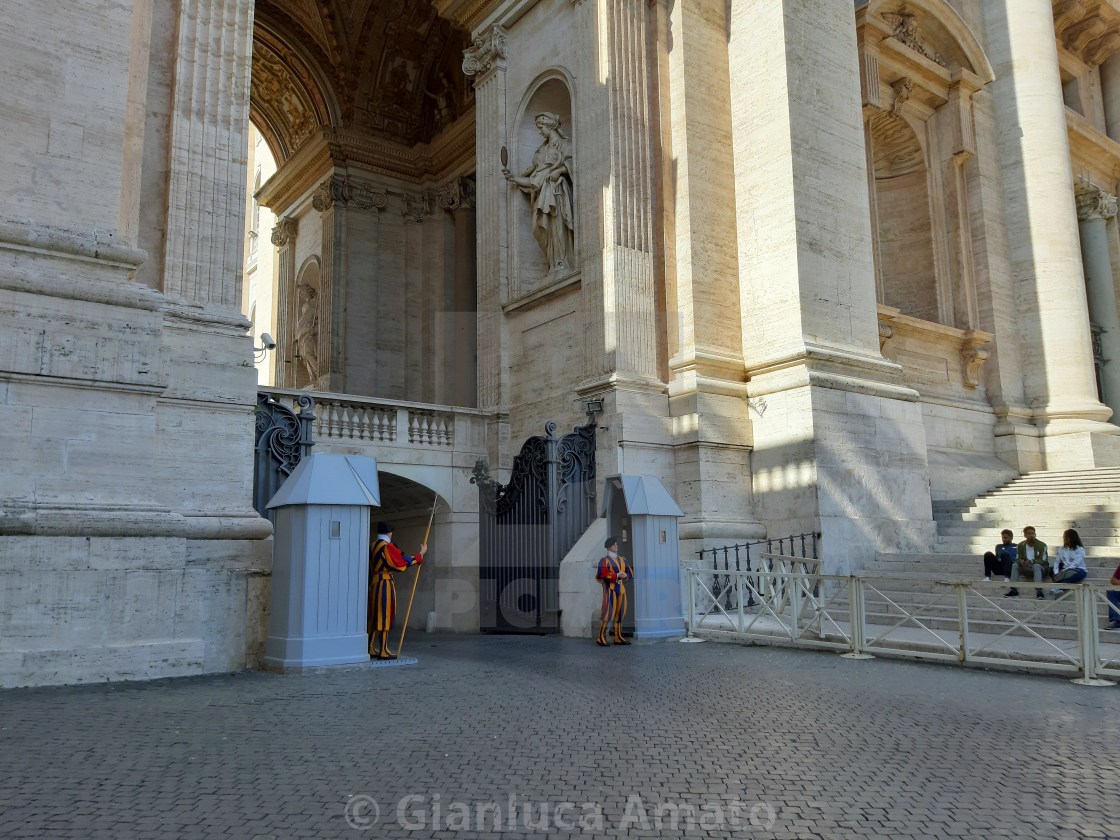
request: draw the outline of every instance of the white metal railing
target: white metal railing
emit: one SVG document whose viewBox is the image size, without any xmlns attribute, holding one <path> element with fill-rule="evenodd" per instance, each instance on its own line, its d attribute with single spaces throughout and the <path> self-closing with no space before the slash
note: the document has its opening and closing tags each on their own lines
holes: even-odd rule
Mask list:
<svg viewBox="0 0 1120 840">
<path fill-rule="evenodd" d="M 1102 638 L 1099 624 L 1108 617 L 1107 593 L 1120 588 L 1101 584 L 1047 584 L 1045 588 L 1062 590 L 1061 598 L 1040 600 L 1024 597 L 1013 603 L 1002 596 L 1007 584 L 942 580 L 920 576 L 822 575 L 817 561 L 767 555 L 774 571 L 720 571 L 686 567 L 688 633 L 840 651 L 850 656 L 893 655 L 952 662 L 1019 667 L 1074 675 L 1087 684 L 1108 684 L 1102 677 L 1120 677 L 1120 633 Z M 919 598 L 905 598 L 906 588 L 922 590 Z"/>
<path fill-rule="evenodd" d="M 455 449 L 457 421 L 484 422 L 486 413 L 476 409 L 375 399 L 349 395 L 263 387 L 259 390 L 273 395 L 276 400 L 294 400 L 302 395 L 312 396 L 314 403 L 316 440 L 382 443 L 404 446 L 443 449 Z"/>
</svg>

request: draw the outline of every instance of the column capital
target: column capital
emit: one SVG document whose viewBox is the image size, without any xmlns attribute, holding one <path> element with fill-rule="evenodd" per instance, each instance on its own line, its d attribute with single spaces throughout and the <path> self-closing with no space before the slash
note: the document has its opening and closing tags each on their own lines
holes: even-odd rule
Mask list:
<svg viewBox="0 0 1120 840">
<path fill-rule="evenodd" d="M 334 208 L 340 204 L 344 204 L 350 200 L 350 190 L 346 177 L 339 175 L 332 175 L 322 182 L 315 191 L 312 198 L 312 205 L 315 210 L 321 213 Z"/>
<path fill-rule="evenodd" d="M 282 218 L 278 219 L 272 230 L 271 237 L 271 242 L 278 247 L 283 247 L 290 244 L 294 239 L 297 233 L 298 227 L 298 222 L 295 217 L 287 216 Z"/>
<path fill-rule="evenodd" d="M 438 203 L 443 210 L 454 211 L 464 207 L 474 209 L 476 204 L 475 181 L 473 177 L 467 176 L 461 176 L 452 180 L 441 189 L 438 194 Z"/>
<path fill-rule="evenodd" d="M 1115 217 L 1118 211 L 1118 201 L 1117 196 L 1108 193 L 1096 186 L 1082 184 L 1078 184 L 1075 188 L 1078 221 L 1102 220 L 1106 221 Z"/>
<path fill-rule="evenodd" d="M 472 45 L 464 51 L 463 72 L 469 76 L 484 76 L 497 67 L 504 67 L 507 59 L 508 36 L 505 30 L 498 24 L 494 24 L 474 39 Z"/>
</svg>

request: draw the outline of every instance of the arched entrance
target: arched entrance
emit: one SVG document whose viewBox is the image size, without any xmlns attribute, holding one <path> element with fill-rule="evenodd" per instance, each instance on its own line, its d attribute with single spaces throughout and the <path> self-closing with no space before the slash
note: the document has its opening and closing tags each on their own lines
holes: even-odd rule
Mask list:
<svg viewBox="0 0 1120 840">
<path fill-rule="evenodd" d="M 249 117 L 276 161 L 276 172 L 257 185 L 253 168 L 248 172 L 251 201 L 275 215 L 272 231 L 258 231 L 258 248 L 267 236 L 274 250 L 273 357 L 262 366 L 264 384 L 399 400 L 462 406 L 476 406 L 475 345 L 474 94 L 460 67 L 467 37 L 437 15 L 429 0 L 358 4 L 334 0 L 314 5 L 287 0 L 257 0 L 254 24 Z M 314 284 L 303 276 L 313 262 Z"/>
</svg>

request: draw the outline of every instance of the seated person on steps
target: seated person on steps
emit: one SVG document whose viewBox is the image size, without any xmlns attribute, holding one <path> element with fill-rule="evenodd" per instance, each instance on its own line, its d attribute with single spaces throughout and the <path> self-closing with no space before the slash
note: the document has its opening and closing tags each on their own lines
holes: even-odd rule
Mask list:
<svg viewBox="0 0 1120 840">
<path fill-rule="evenodd" d="M 1056 560 L 1053 570 L 1053 582 L 1058 583 L 1078 583 L 1085 579 L 1087 572 L 1085 560 L 1085 551 L 1080 538 L 1076 530 L 1068 529 L 1063 534 L 1063 546 L 1058 549 Z M 1056 597 L 1060 597 L 1066 590 L 1054 588 L 1053 592 Z"/>
<path fill-rule="evenodd" d="M 1017 558 L 1017 547 L 1013 539 L 1013 532 L 1009 529 L 1004 529 L 1001 533 L 1002 542 L 996 546 L 994 552 L 986 552 L 983 557 L 985 581 L 990 581 L 993 574 L 1002 575 L 1005 582 L 1010 580 L 1012 567 Z"/>
<path fill-rule="evenodd" d="M 1026 526 L 1023 531 L 1024 541 L 1019 544 L 1017 550 L 1017 559 L 1012 569 L 1011 582 L 1018 582 L 1021 574 L 1033 573 L 1035 583 L 1041 583 L 1043 577 L 1049 574 L 1050 566 L 1046 544 L 1036 538 L 1036 529 L 1032 526 Z M 1018 597 L 1019 593 L 1017 588 L 1012 587 L 1005 597 Z M 1042 588 L 1036 588 L 1036 597 L 1040 599 L 1044 597 Z"/>
</svg>

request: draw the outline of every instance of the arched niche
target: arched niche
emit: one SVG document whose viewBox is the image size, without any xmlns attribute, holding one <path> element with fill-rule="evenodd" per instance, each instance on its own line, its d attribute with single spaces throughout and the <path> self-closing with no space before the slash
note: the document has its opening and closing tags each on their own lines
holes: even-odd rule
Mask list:
<svg viewBox="0 0 1120 840">
<path fill-rule="evenodd" d="M 989 354 L 980 348 L 993 337 L 981 328 L 976 251 L 987 243 L 981 214 L 973 212 L 972 204 L 980 190 L 979 157 L 995 151 L 979 148 L 974 127 L 973 100 L 993 78 L 992 68 L 975 36 L 959 13 L 945 0 L 858 0 L 855 8 L 879 308 L 881 345 L 889 358 L 906 359 L 902 367 L 911 381 L 934 390 L 964 392 L 980 386 L 979 368 Z"/>
<path fill-rule="evenodd" d="M 321 305 L 319 301 L 320 285 L 320 260 L 318 256 L 311 256 L 304 261 L 296 275 L 296 282 L 289 299 L 293 302 L 289 321 L 293 326 L 289 345 L 285 350 L 285 363 L 289 362 L 290 380 L 296 388 L 315 388 L 317 383 L 312 379 L 311 370 L 317 367 L 321 373 L 319 361 L 322 357 L 318 340 Z M 310 297 L 305 288 L 314 291 Z"/>
<path fill-rule="evenodd" d="M 870 118 L 869 127 L 871 140 L 878 246 L 878 271 L 882 302 L 910 316 L 933 322 L 941 322 L 934 258 L 933 229 L 930 207 L 930 175 L 925 152 L 917 134 L 906 119 L 882 111 Z"/>
<path fill-rule="evenodd" d="M 509 168 L 514 176 L 524 175 L 534 164 L 534 157 L 545 141 L 536 124 L 536 116 L 544 112 L 559 116 L 561 131 L 569 143 L 574 145 L 573 111 L 571 89 L 567 79 L 560 71 L 551 71 L 539 78 L 528 90 L 511 133 L 514 146 L 510 150 Z M 549 265 L 545 253 L 534 234 L 533 202 L 527 193 L 514 187 L 510 189 L 512 238 L 515 247 L 512 296 L 526 293 L 578 271 L 578 242 L 575 236 L 576 172 L 570 171 L 571 188 L 572 244 L 568 268 L 563 270 Z"/>
</svg>

